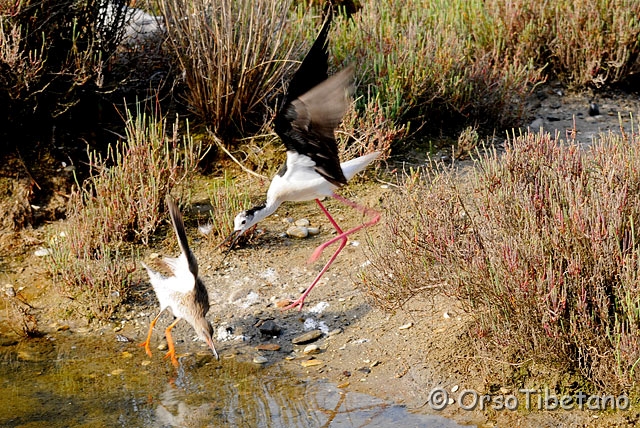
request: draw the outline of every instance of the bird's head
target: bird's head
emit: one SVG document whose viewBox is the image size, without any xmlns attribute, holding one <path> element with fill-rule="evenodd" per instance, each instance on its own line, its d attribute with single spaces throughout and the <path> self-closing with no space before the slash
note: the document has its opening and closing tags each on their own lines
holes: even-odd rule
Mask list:
<svg viewBox="0 0 640 428">
<path fill-rule="evenodd" d="M 259 222 L 264 216 L 259 215 L 264 208 L 264 204 L 241 212 L 234 218 L 234 230 L 230 235 L 226 237 L 224 241 L 217 246 L 219 247 L 229 243 L 229 249 L 232 249 L 239 238 L 249 229 Z"/>
<path fill-rule="evenodd" d="M 258 210 L 264 207 L 257 207 L 259 208 L 254 208 L 240 212 L 234 219 L 234 232 L 241 235 L 247 230 L 257 223 L 259 219 L 255 215 Z"/>
<path fill-rule="evenodd" d="M 209 347 L 212 351 L 216 359 L 219 359 L 219 357 L 213 343 L 213 328 L 207 319 L 203 317 L 195 319 L 194 328 L 199 338 L 206 342 Z"/>
</svg>

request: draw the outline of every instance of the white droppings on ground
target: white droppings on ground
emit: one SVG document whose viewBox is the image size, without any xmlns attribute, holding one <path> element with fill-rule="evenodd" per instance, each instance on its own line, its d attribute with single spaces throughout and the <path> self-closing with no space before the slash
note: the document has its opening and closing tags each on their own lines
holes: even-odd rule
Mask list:
<svg viewBox="0 0 640 428">
<path fill-rule="evenodd" d="M 245 297 L 235 300 L 233 303 L 242 308 L 245 309 L 249 307 L 258 303 L 259 303 L 260 299 L 260 295 L 254 291 L 250 291 Z"/>
<path fill-rule="evenodd" d="M 309 312 L 315 314 L 319 314 L 323 312 L 330 306 L 328 302 L 322 301 L 313 306 L 310 310 L 309 308 Z"/>
<path fill-rule="evenodd" d="M 276 279 L 278 275 L 276 269 L 272 267 L 270 267 L 265 270 L 259 274 L 260 277 L 266 280 L 272 281 Z"/>
<path fill-rule="evenodd" d="M 211 224 L 204 224 L 206 225 L 202 225 L 198 226 L 198 231 L 205 236 L 210 234 L 213 228 L 213 225 Z"/>
<path fill-rule="evenodd" d="M 323 321 L 318 322 L 318 321 L 312 318 L 307 318 L 304 322 L 303 327 L 305 331 L 308 331 L 316 329 L 320 330 L 323 334 L 328 334 L 329 330 L 329 328 L 327 324 Z"/>
<path fill-rule="evenodd" d="M 42 257 L 46 256 L 51 255 L 51 249 L 47 248 L 38 248 L 34 253 L 35 256 Z"/>
<path fill-rule="evenodd" d="M 245 335 L 235 335 L 232 333 L 232 329 L 225 325 L 220 325 L 216 331 L 216 341 L 220 342 L 231 341 L 245 341 Z"/>
</svg>

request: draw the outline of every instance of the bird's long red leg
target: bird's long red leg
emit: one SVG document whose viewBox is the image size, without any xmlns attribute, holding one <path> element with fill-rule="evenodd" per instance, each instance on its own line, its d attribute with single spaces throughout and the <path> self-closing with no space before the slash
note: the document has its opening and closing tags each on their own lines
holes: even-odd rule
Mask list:
<svg viewBox="0 0 640 428">
<path fill-rule="evenodd" d="M 150 341 L 153 329 L 162 312 L 162 310 L 151 322 L 149 328 L 148 334 L 145 342 L 139 344 L 140 347 L 144 347 L 146 352 L 148 356 L 152 357 L 152 354 L 150 350 Z"/>
<path fill-rule="evenodd" d="M 302 309 L 305 299 L 310 292 L 313 288 L 318 282 L 322 276 L 327 270 L 332 263 L 345 246 L 347 242 L 346 236 L 344 236 L 340 245 L 336 251 L 323 268 L 316 277 L 313 282 L 297 300 L 283 309 L 284 310 L 292 309 L 297 306 L 299 307 L 299 311 Z M 342 230 L 329 213 L 320 201 L 317 198 L 316 201 L 329 220 L 336 230 L 339 236 L 343 234 Z"/>
<path fill-rule="evenodd" d="M 178 361 L 175 355 L 175 349 L 171 334 L 171 329 L 179 322 L 181 318 L 178 318 L 166 328 L 165 333 L 166 338 L 168 343 L 168 351 L 165 355 L 165 358 L 170 357 L 172 362 L 175 367 L 179 367 Z"/>
<path fill-rule="evenodd" d="M 310 258 L 310 262 L 315 261 L 321 254 L 326 247 L 339 240 L 346 242 L 346 237 L 351 234 L 365 227 L 371 226 L 377 223 L 380 218 L 380 213 L 372 209 L 357 204 L 337 194 L 333 194 L 333 197 L 339 201 L 360 211 L 364 214 L 367 214 L 371 216 L 371 220 L 345 232 L 338 232 L 337 236 L 327 241 L 316 248 Z M 335 227 L 335 222 L 323 206 L 323 210 Z"/>
</svg>

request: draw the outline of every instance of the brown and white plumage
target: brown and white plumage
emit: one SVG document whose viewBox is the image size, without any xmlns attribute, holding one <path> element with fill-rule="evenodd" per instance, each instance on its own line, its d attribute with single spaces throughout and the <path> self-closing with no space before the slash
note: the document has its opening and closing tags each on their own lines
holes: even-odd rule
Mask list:
<svg viewBox="0 0 640 428">
<path fill-rule="evenodd" d="M 160 312 L 151 322 L 147 338 L 143 345 L 148 355 L 151 356 L 149 344 L 153 328 L 164 309 L 170 308 L 176 320 L 165 329 L 169 350 L 165 356 L 171 358 L 174 365 L 178 366 L 175 349 L 171 335 L 171 329 L 182 319 L 186 320 L 194 329 L 199 337 L 207 343 L 216 358 L 219 358 L 214 346 L 212 336 L 214 330 L 205 317 L 209 309 L 209 296 L 204 284 L 198 275 L 198 266 L 195 256 L 189 247 L 182 215 L 174 200 L 168 194 L 166 200 L 173 227 L 182 253 L 176 258 L 164 257 L 164 261 L 172 272 L 171 276 L 165 276 L 142 263 L 148 273 L 152 286 L 160 304 Z"/>
</svg>

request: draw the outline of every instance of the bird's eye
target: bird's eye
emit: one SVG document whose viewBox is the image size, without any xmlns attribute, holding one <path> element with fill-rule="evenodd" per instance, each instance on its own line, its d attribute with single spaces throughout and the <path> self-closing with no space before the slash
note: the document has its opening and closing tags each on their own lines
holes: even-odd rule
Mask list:
<svg viewBox="0 0 640 428">
<path fill-rule="evenodd" d="M 246 224 L 246 220 L 242 220 L 241 224 L 244 225 Z"/>
</svg>

